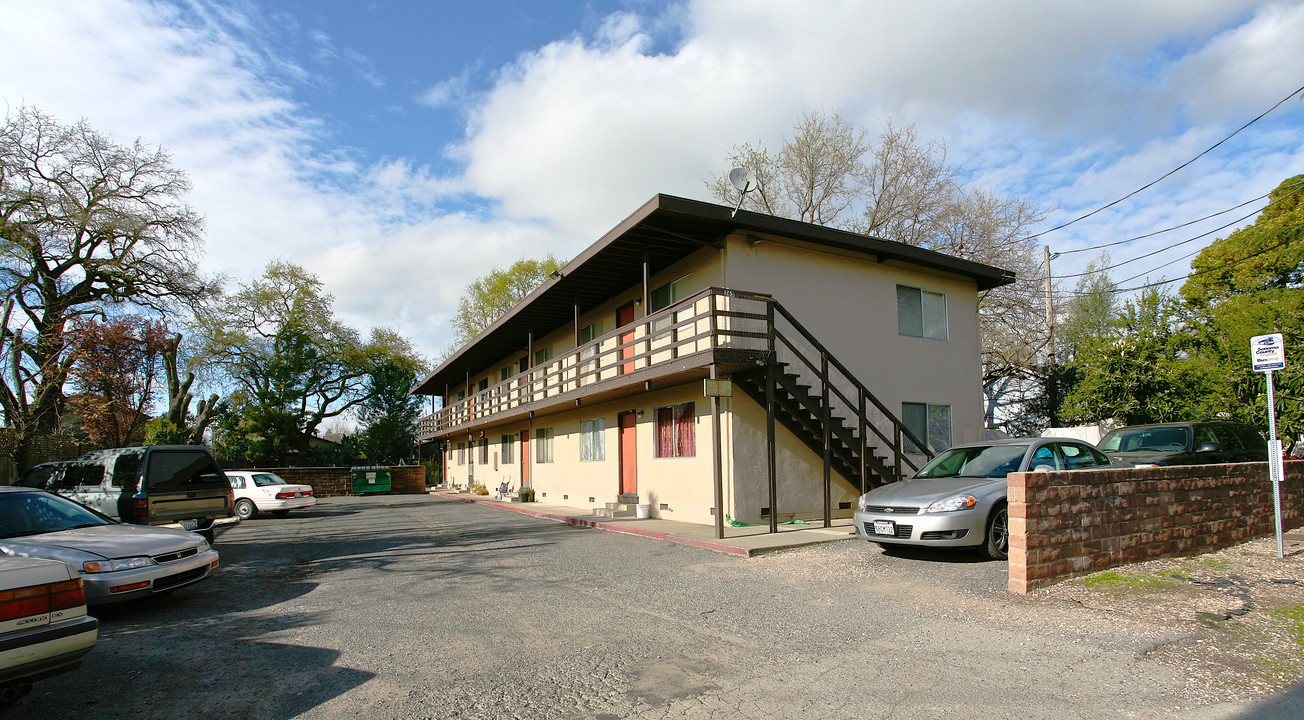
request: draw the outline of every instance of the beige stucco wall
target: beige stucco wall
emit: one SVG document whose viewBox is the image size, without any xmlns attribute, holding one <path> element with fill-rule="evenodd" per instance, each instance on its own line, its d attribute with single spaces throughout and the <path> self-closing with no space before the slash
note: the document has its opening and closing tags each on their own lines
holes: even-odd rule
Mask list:
<svg viewBox="0 0 1304 720">
<path fill-rule="evenodd" d="M 981 440 L 983 434 L 976 286 L 972 280 L 954 279 L 807 246 L 803 247 L 768 238 L 755 245 L 736 235 L 729 239 L 724 281 L 730 288 L 771 294 L 894 413 L 900 414 L 903 401 L 951 405 L 953 443 Z M 947 294 L 948 341 L 904 336 L 898 332 L 896 288 L 899 284 Z"/>
<path fill-rule="evenodd" d="M 735 391 L 735 396 L 721 401 L 730 440 L 723 451 L 727 478 L 725 504 L 730 518 L 749 523 L 769 523 L 768 516 L 761 516 L 761 509 L 770 507 L 766 418 L 765 408 L 741 392 Z M 780 522 L 793 519 L 816 520 L 823 518 L 823 471 L 822 458 L 799 440 L 780 423 L 776 422 L 776 512 Z M 859 496 L 859 488 L 832 470 L 830 488 L 832 517 L 851 517 L 852 509 L 839 509 L 841 503 L 853 503 Z"/>
<path fill-rule="evenodd" d="M 520 488 L 520 459 L 510 465 L 496 464 L 500 435 L 528 428 L 532 431 L 529 451 L 530 481 L 539 502 L 588 510 L 616 501 L 620 492 L 618 414 L 629 411 L 642 412 L 635 425 L 639 502 L 651 504 L 651 516 L 704 524 L 714 522 L 710 511 L 714 503 L 710 403 L 702 395 L 700 382 L 651 392 L 615 401 L 535 418 L 532 422 L 500 426 L 485 432 L 490 441 L 490 464 L 475 466 L 474 479 L 494 493 L 506 481 L 513 492 Z M 655 408 L 692 401 L 696 418 L 694 457 L 656 458 Z M 580 421 L 601 417 L 604 421 L 605 460 L 580 461 Z M 452 438 L 448 478 L 451 485 L 467 487 L 470 466 L 457 464 L 456 442 L 466 442 L 465 438 Z M 539 428 L 553 428 L 553 463 L 536 463 L 535 442 Z"/>
</svg>

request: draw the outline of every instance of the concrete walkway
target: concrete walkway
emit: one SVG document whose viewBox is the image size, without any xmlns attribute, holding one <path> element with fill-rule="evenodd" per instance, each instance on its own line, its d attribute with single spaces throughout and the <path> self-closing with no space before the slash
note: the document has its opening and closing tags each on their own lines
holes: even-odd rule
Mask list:
<svg viewBox="0 0 1304 720">
<path fill-rule="evenodd" d="M 595 516 L 578 508 L 533 502 L 523 503 L 491 499 L 486 496 L 450 491 L 436 491 L 438 495 L 446 498 L 475 503 L 578 526 L 641 536 L 746 557 L 766 552 L 809 545 L 835 542 L 853 538 L 852 520 L 848 518 L 834 519 L 828 529 L 817 521 L 807 524 L 779 525 L 779 533 L 770 533 L 768 525 L 739 527 L 725 526 L 723 539 L 716 539 L 715 527 L 711 526 L 661 519 L 607 518 Z"/>
</svg>

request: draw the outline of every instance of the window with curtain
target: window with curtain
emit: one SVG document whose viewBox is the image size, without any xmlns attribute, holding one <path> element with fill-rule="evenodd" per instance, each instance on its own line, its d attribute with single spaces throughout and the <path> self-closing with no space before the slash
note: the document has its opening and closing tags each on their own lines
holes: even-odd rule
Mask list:
<svg viewBox="0 0 1304 720">
<path fill-rule="evenodd" d="M 461 466 L 465 465 L 466 457 L 466 444 L 460 441 L 457 445 L 457 464 Z"/>
<path fill-rule="evenodd" d="M 500 443 L 501 462 L 506 465 L 514 462 L 514 447 L 516 438 L 514 434 L 506 434 L 501 436 Z"/>
<path fill-rule="evenodd" d="M 688 274 L 655 289 L 649 295 L 650 307 L 647 314 L 651 314 L 683 300 L 691 294 L 691 274 Z M 667 317 L 653 322 L 652 331 L 657 332 L 670 327 L 675 321 L 676 317 Z"/>
<path fill-rule="evenodd" d="M 580 458 L 581 462 L 590 461 L 605 461 L 605 418 L 596 418 L 594 419 L 580 421 Z"/>
<path fill-rule="evenodd" d="M 480 450 L 478 462 L 482 465 L 487 465 L 489 461 L 489 457 L 488 450 L 489 442 L 487 438 L 481 438 L 479 442 L 479 450 Z"/>
<path fill-rule="evenodd" d="M 547 428 L 538 428 L 535 432 L 535 463 L 553 463 L 553 428 L 549 427 Z"/>
<path fill-rule="evenodd" d="M 656 408 L 656 420 L 657 458 L 695 457 L 695 432 L 696 428 L 695 403 L 691 402 Z"/>
<path fill-rule="evenodd" d="M 948 327 L 945 294 L 923 290 L 919 288 L 897 285 L 897 296 L 899 331 L 900 335 L 944 340 L 948 339 Z"/>
</svg>

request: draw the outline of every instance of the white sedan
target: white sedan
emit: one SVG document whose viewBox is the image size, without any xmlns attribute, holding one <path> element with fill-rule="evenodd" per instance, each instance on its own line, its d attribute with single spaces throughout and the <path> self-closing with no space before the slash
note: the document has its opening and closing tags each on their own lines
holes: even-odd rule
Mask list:
<svg viewBox="0 0 1304 720">
<path fill-rule="evenodd" d="M 81 578 L 64 562 L 37 558 L 6 558 L 0 558 L 0 705 L 11 704 L 30 691 L 32 681 L 75 669 L 97 642 L 98 620 L 87 615 L 86 598 Z"/>
<path fill-rule="evenodd" d="M 268 512 L 277 516 L 284 516 L 291 510 L 311 507 L 317 502 L 310 485 L 288 484 L 285 480 L 273 473 L 261 471 L 229 471 L 224 472 L 230 481 L 236 498 L 234 507 L 236 515 L 242 520 L 247 520 L 259 512 Z"/>
</svg>

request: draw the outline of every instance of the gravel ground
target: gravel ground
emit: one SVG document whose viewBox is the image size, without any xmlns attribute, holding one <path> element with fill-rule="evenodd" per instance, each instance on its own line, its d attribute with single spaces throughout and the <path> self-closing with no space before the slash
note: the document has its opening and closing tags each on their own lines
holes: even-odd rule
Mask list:
<svg viewBox="0 0 1304 720">
<path fill-rule="evenodd" d="M 1284 545 L 1284 557 L 1278 558 L 1276 538 L 1262 539 L 1201 556 L 1141 563 L 1070 581 L 1032 593 L 1021 606 L 1097 629 L 1122 627 L 1150 641 L 1144 657 L 1181 670 L 1192 698 L 1204 702 L 1246 699 L 1296 686 L 1304 674 L 1304 538 L 1290 533 Z"/>
<path fill-rule="evenodd" d="M 1128 573 L 1112 587 L 1093 580 L 1069 582 L 1025 597 L 1006 593 L 1006 565 L 963 553 L 885 552 L 856 540 L 742 559 L 647 539 L 574 527 L 484 507 L 421 496 L 326 499 L 309 513 L 246 522 L 218 536 L 223 566 L 215 578 L 151 602 L 100 611 L 101 641 L 79 670 L 39 682 L 32 694 L 0 716 L 36 720 L 176 718 L 455 718 L 531 720 L 818 717 L 822 720 L 1160 718 L 1216 720 L 1301 716 L 1245 714 L 1241 701 L 1298 679 L 1299 645 L 1293 643 L 1290 608 L 1301 602 L 1298 586 L 1261 581 L 1291 577 L 1251 547 L 1231 550 L 1228 565 L 1194 559 L 1136 573 L 1167 584 L 1154 588 Z M 1293 652 L 1295 665 L 1262 666 L 1257 634 L 1223 644 L 1239 628 L 1263 621 L 1264 636 Z M 1241 568 L 1258 561 L 1266 576 Z"/>
</svg>

